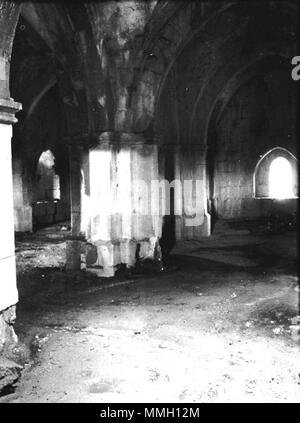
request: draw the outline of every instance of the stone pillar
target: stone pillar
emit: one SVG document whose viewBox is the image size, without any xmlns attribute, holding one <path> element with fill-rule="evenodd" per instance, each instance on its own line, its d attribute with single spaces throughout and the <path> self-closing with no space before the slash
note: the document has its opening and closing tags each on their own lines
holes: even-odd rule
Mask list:
<svg viewBox="0 0 300 423">
<path fill-rule="evenodd" d="M 81 213 L 81 187 L 82 179 L 81 174 L 82 152 L 79 146 L 75 145 L 69 147 L 70 167 L 70 183 L 71 215 L 71 219 L 72 235 L 76 236 L 80 235 Z"/>
<path fill-rule="evenodd" d="M 176 221 L 176 240 L 192 240 L 200 239 L 204 236 L 208 236 L 211 234 L 210 223 L 210 216 L 207 210 L 206 170 L 206 152 L 199 145 L 189 145 L 185 150 L 178 148 L 175 155 L 175 179 L 180 180 L 182 189 L 181 196 L 177 195 L 175 208 L 179 211 L 181 210 L 181 214 L 177 212 Z"/>
<path fill-rule="evenodd" d="M 81 259 L 82 243 L 85 239 L 85 235 L 84 220 L 82 212 L 83 190 L 84 183 L 83 172 L 84 158 L 87 154 L 82 146 L 75 142 L 69 145 L 69 155 L 70 177 L 71 228 L 71 239 L 67 240 L 66 257 L 66 270 L 81 270 Z"/>
<path fill-rule="evenodd" d="M 128 133 L 112 133 L 106 132 L 99 135 L 97 144 L 87 151 L 81 151 L 73 165 L 74 179 L 71 172 L 71 180 L 74 184 L 71 190 L 72 200 L 72 231 L 74 235 L 83 235 L 87 242 L 89 252 L 83 250 L 82 244 L 73 245 L 74 252 L 77 256 L 77 267 L 80 262 L 79 255 L 86 255 L 86 269 L 98 276 L 109 277 L 114 275 L 117 265 L 124 264 L 130 267 L 135 265 L 137 257 L 142 260 L 148 258 L 153 260 L 158 250 L 158 240 L 161 235 L 161 218 L 157 210 L 151 210 L 151 180 L 158 180 L 158 152 L 155 143 L 147 141 L 142 134 Z"/>
<path fill-rule="evenodd" d="M 30 188 L 32 191 L 32 181 L 30 180 L 30 176 L 24 167 L 21 158 L 17 158 L 12 161 L 13 169 L 13 186 L 14 208 L 14 228 L 16 232 L 23 232 L 32 231 L 33 224 L 32 207 L 32 199 L 30 193 Z"/>
<path fill-rule="evenodd" d="M 0 283 L 0 354 L 2 354 L 8 344 L 18 342 L 13 330 L 13 325 L 15 317 L 15 305 L 18 301 L 18 295 L 16 283 L 15 250 L 14 235 L 14 218 L 13 195 L 12 168 L 11 138 L 12 136 L 12 124 L 16 122 L 15 114 L 21 107 L 20 103 L 16 103 L 11 99 L 0 99 L 0 176 L 1 196 L 0 219 Z"/>
<path fill-rule="evenodd" d="M 56 208 L 56 212 L 55 221 L 59 221 L 66 220 L 70 219 L 70 177 L 69 162 L 67 167 L 65 165 L 64 169 L 60 169 L 59 175 L 60 187 L 60 201 L 57 203 Z"/>
</svg>

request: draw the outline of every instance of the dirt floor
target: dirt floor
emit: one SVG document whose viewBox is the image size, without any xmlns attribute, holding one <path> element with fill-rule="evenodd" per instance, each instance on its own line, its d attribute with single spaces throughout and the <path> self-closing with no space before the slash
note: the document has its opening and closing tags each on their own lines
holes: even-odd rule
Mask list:
<svg viewBox="0 0 300 423">
<path fill-rule="evenodd" d="M 112 280 L 101 280 L 81 272 L 68 273 L 64 272 L 66 232 L 53 227 L 34 234 L 18 237 L 17 244 L 18 287 L 20 292 L 16 328 L 19 339 L 30 348 L 31 356 L 15 392 L 1 398 L 0 402 L 251 402 L 300 402 L 300 366 L 299 343 L 292 339 L 290 330 L 291 318 L 298 314 L 298 298 L 296 269 L 296 232 L 258 235 L 236 231 L 225 235 L 216 235 L 204 241 L 177 244 L 165 271 L 158 273 L 136 274 L 129 277 L 121 274 Z"/>
</svg>

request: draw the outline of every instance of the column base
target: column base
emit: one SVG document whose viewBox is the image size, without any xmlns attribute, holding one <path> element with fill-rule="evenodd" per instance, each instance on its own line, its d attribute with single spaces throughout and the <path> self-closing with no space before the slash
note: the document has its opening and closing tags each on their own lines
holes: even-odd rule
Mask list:
<svg viewBox="0 0 300 423">
<path fill-rule="evenodd" d="M 155 262 L 155 266 L 160 265 L 162 268 L 162 257 L 158 237 L 153 237 L 139 241 L 133 240 L 115 241 L 117 242 L 105 241 L 99 241 L 92 244 L 86 241 L 76 240 L 71 240 L 67 241 L 66 270 L 82 270 L 95 275 L 100 278 L 105 277 L 113 277 L 115 274 L 119 265 L 123 264 L 128 268 L 134 268 L 138 263 L 140 264 L 146 261 L 151 261 Z"/>
<path fill-rule="evenodd" d="M 109 267 L 97 268 L 90 267 L 86 269 L 88 273 L 90 273 L 94 275 L 99 278 L 107 278 L 114 277 L 116 272 L 116 267 L 112 266 Z"/>
<path fill-rule="evenodd" d="M 138 243 L 133 240 L 127 240 L 123 241 L 111 242 L 112 241 L 103 242 L 99 241 L 94 243 L 97 253 L 95 256 L 96 261 L 92 264 L 88 259 L 86 270 L 100 277 L 112 277 L 115 275 L 118 265 L 124 264 L 128 267 L 134 267 L 136 263 Z"/>
</svg>

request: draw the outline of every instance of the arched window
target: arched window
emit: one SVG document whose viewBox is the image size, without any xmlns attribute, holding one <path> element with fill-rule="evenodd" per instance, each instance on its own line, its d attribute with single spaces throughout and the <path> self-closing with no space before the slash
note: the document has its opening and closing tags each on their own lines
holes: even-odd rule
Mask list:
<svg viewBox="0 0 300 423">
<path fill-rule="evenodd" d="M 256 166 L 254 174 L 254 198 L 264 198 L 283 199 L 296 198 L 298 190 L 297 181 L 297 159 L 287 150 L 280 147 L 276 147 L 261 157 Z"/>
<path fill-rule="evenodd" d="M 281 199 L 290 198 L 294 196 L 293 191 L 293 181 L 292 168 L 290 162 L 286 158 L 282 157 L 278 157 L 271 162 L 269 173 L 269 196 L 273 198 Z"/>
<path fill-rule="evenodd" d="M 41 154 L 38 163 L 36 175 L 37 177 L 37 188 L 36 197 L 37 201 L 51 201 L 60 199 L 60 189 L 59 176 L 55 174 L 55 158 L 53 154 L 49 149 Z"/>
</svg>

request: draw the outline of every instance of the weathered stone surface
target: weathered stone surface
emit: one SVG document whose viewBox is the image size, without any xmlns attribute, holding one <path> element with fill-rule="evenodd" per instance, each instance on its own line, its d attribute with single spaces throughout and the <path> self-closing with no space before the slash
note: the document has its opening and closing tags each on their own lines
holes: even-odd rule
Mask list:
<svg viewBox="0 0 300 423">
<path fill-rule="evenodd" d="M 24 346 L 18 344 L 18 339 L 14 331 L 13 325 L 14 325 L 16 318 L 16 307 L 12 306 L 0 312 L 0 394 L 7 392 L 13 388 L 21 373 L 22 367 L 29 357 L 29 353 Z"/>
<path fill-rule="evenodd" d="M 86 260 L 86 264 L 87 266 L 92 265 L 96 263 L 98 258 L 97 252 L 97 248 L 95 245 L 88 243 L 86 243 L 85 250 Z"/>
<path fill-rule="evenodd" d="M 22 370 L 22 366 L 10 360 L 3 358 L 0 357 L 0 396 L 11 391 L 14 388 L 17 381 L 20 376 Z"/>
<path fill-rule="evenodd" d="M 15 324 L 16 316 L 16 307 L 14 304 L 14 306 L 7 308 L 9 309 L 3 310 L 2 314 L 4 322 L 11 326 Z"/>
<path fill-rule="evenodd" d="M 80 270 L 81 268 L 81 255 L 84 251 L 84 244 L 82 241 L 76 240 L 68 240 L 66 243 L 66 269 L 69 270 Z"/>
<path fill-rule="evenodd" d="M 10 351 L 17 344 L 18 340 L 13 327 L 16 317 L 15 305 L 0 312 L 0 355 L 6 351 Z"/>
</svg>

